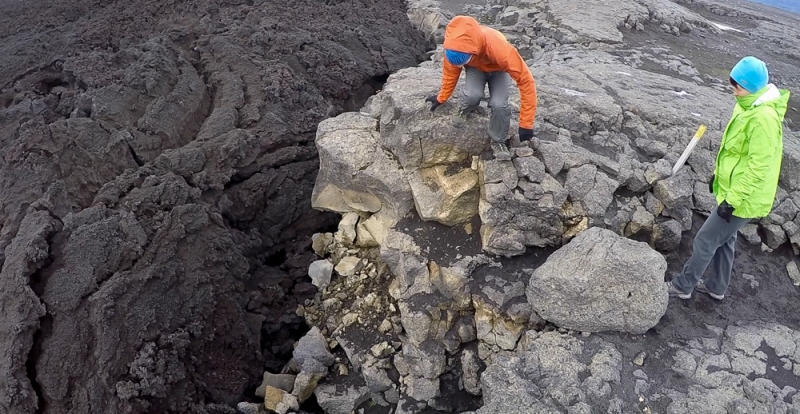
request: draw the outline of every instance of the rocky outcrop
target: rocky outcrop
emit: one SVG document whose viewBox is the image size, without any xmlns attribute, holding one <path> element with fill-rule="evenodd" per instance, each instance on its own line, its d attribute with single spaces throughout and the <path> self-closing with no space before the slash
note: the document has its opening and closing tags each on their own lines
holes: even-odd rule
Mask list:
<svg viewBox="0 0 800 414">
<path fill-rule="evenodd" d="M 312 269 L 319 281 L 319 266 L 335 267 L 328 286 L 300 312 L 329 339 L 341 359 L 314 391 L 325 410 L 344 413 L 374 404 L 399 413 L 417 413 L 430 408 L 445 412 L 679 412 L 687 406 L 690 387 L 668 379 L 666 357 L 688 342 L 666 345 L 664 338 L 703 334 L 705 327 L 719 322 L 702 294 L 685 306 L 670 310 L 664 281 L 688 252 L 686 238 L 699 226 L 694 214 L 707 214 L 716 203 L 707 190 L 717 146 L 730 112 L 731 99 L 724 79 L 713 76 L 690 59 L 658 44 L 629 44 L 626 37 L 638 35 L 703 38 L 723 34 L 704 11 L 662 0 L 597 2 L 590 16 L 575 17 L 577 3 L 534 1 L 467 7 L 471 14 L 500 29 L 519 48 L 537 79 L 539 108 L 533 141 L 524 145 L 511 135 L 512 160 L 499 161 L 492 158 L 485 130 L 489 111 L 485 101 L 460 129 L 450 123 L 464 84 L 460 82 L 452 99 L 433 112 L 423 100 L 439 89 L 442 48 L 433 52 L 429 62 L 391 74 L 383 89 L 358 110 L 325 120 L 315 140 L 323 159 L 315 190 L 315 207 L 342 214 L 337 232 L 315 234 L 312 245 L 322 263 Z M 798 218 L 788 178 L 782 178 L 775 214 L 752 226 L 751 238 L 767 249 L 783 245 L 780 234 Z M 443 14 L 427 3 L 412 16 L 434 38 L 441 35 Z M 673 175 L 670 170 L 700 124 L 709 129 L 681 171 Z M 512 87 L 511 104 L 517 117 L 518 91 Z M 746 289 L 764 288 L 750 275 Z M 767 372 L 754 381 L 781 381 Z M 663 384 L 669 399 L 654 389 Z"/>
<path fill-rule="evenodd" d="M 623 413 L 635 410 L 658 412 L 690 413 L 699 412 L 722 413 L 733 407 L 744 412 L 772 411 L 791 412 L 800 408 L 800 393 L 782 378 L 796 377 L 796 342 L 797 331 L 778 324 L 764 326 L 745 326 L 714 330 L 709 337 L 693 339 L 685 346 L 674 344 L 675 349 L 662 356 L 675 364 L 670 368 L 681 380 L 680 384 L 665 386 L 654 381 L 661 363 L 646 358 L 630 364 L 614 344 L 596 336 L 579 338 L 554 332 L 540 333 L 528 331 L 514 354 L 499 356 L 497 362 L 486 369 L 481 378 L 485 405 L 474 414 L 548 412 L 593 412 L 600 409 L 610 413 Z M 627 375 L 634 379 L 634 388 L 626 390 L 639 396 L 635 402 L 622 397 L 622 382 Z"/>
<path fill-rule="evenodd" d="M 566 245 L 551 255 L 544 264 L 532 272 L 526 293 L 533 310 L 545 319 L 565 328 L 586 332 L 597 332 L 611 330 L 642 334 L 657 324 L 667 309 L 668 295 L 663 282 L 667 265 L 663 257 L 644 243 L 621 237 L 608 230 L 594 227 L 581 233 Z"/>
<path fill-rule="evenodd" d="M 320 157 L 320 173 L 317 177 L 312 196 L 312 204 L 314 208 L 344 213 L 351 211 L 362 211 L 368 213 L 380 212 L 395 217 L 402 217 L 413 207 L 413 200 L 410 186 L 393 159 L 378 146 L 379 135 L 377 121 L 373 118 L 355 113 L 346 113 L 321 122 L 318 129 L 316 143 Z"/>
</svg>

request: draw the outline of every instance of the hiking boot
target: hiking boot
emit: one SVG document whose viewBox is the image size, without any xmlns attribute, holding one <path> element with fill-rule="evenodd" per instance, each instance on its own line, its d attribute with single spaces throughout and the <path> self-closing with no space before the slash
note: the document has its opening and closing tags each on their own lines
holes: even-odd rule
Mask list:
<svg viewBox="0 0 800 414">
<path fill-rule="evenodd" d="M 704 285 L 704 280 L 700 279 L 694 289 L 700 292 L 706 293 L 713 298 L 717 300 L 723 300 L 724 298 L 724 294 L 716 294 L 712 292 Z"/>
<path fill-rule="evenodd" d="M 496 142 L 492 142 L 491 146 L 495 159 L 499 161 L 507 161 L 511 160 L 511 155 L 505 143 Z"/>
<path fill-rule="evenodd" d="M 460 111 L 453 115 L 451 119 L 452 125 L 458 128 L 459 128 L 465 125 L 467 120 L 467 114 L 464 113 Z"/>
<path fill-rule="evenodd" d="M 669 282 L 665 282 L 667 287 L 668 293 L 670 297 L 677 297 L 681 299 L 690 299 L 691 297 L 691 293 L 685 293 L 681 291 L 680 291 L 675 287 L 671 281 L 667 281 Z"/>
</svg>

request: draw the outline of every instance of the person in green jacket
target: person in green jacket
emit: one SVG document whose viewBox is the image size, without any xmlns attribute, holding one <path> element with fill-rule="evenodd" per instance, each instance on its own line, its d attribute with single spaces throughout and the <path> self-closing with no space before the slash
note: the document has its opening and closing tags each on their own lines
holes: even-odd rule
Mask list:
<svg viewBox="0 0 800 414">
<path fill-rule="evenodd" d="M 730 82 L 733 87 L 736 101 L 732 116 L 724 132 L 709 189 L 715 196 L 718 206 L 713 209 L 694 239 L 692 255 L 678 275 L 666 283 L 669 295 L 688 300 L 694 290 L 709 294 L 713 299 L 722 300 L 729 285 L 734 257 L 734 249 L 738 231 L 752 219 L 766 217 L 771 211 L 777 190 L 783 154 L 783 122 L 790 94 L 788 90 L 780 89 L 769 83 L 769 75 L 765 62 L 749 55 L 736 64 L 730 73 Z M 709 279 L 701 279 L 710 263 L 712 272 Z"/>
</svg>

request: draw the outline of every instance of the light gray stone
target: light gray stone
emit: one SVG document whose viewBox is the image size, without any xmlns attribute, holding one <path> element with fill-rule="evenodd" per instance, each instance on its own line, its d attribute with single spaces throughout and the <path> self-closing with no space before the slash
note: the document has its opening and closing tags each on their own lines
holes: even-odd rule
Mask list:
<svg viewBox="0 0 800 414">
<path fill-rule="evenodd" d="M 436 111 L 437 116 L 431 116 L 428 105 L 420 96 L 434 93 L 439 90 L 441 79 L 440 69 L 423 67 L 401 69 L 393 73 L 381 90 L 380 109 L 380 145 L 396 157 L 400 167 L 408 172 L 421 168 L 445 164 L 453 164 L 469 160 L 471 156 L 478 155 L 489 146 L 486 130 L 488 119 L 488 112 L 484 110 L 471 114 L 465 125 L 458 127 L 452 125 L 450 117 L 456 110 L 456 105 L 447 102 Z M 465 84 L 459 81 L 455 91 L 455 95 L 461 94 Z"/>
<path fill-rule="evenodd" d="M 324 289 L 330 282 L 334 267 L 333 263 L 326 259 L 313 261 L 309 267 L 308 273 L 312 280 L 312 283 L 320 290 Z"/>
<path fill-rule="evenodd" d="M 316 389 L 314 393 L 321 408 L 328 414 L 351 414 L 355 408 L 369 399 L 369 389 L 363 384 L 363 380 L 357 381 L 353 384 L 321 383 Z"/>
<path fill-rule="evenodd" d="M 357 236 L 356 229 L 359 219 L 359 215 L 354 212 L 349 212 L 344 214 L 338 226 L 338 230 L 336 234 L 338 240 L 346 247 L 351 247 L 354 243 Z"/>
<path fill-rule="evenodd" d="M 328 348 L 328 342 L 316 326 L 310 329 L 298 342 L 293 352 L 293 358 L 301 368 L 308 362 L 313 361 L 317 361 L 325 367 L 331 366 L 334 362 L 334 357 L 330 352 Z"/>
<path fill-rule="evenodd" d="M 747 242 L 753 245 L 761 245 L 761 238 L 758 232 L 758 225 L 753 223 L 748 223 L 739 230 L 739 232 L 744 238 Z"/>
<path fill-rule="evenodd" d="M 680 244 L 682 236 L 682 225 L 675 220 L 666 220 L 668 221 L 660 222 L 653 226 L 652 243 L 653 247 L 658 250 L 667 252 L 672 251 L 678 248 Z"/>
<path fill-rule="evenodd" d="M 313 208 L 343 213 L 358 211 L 374 213 L 380 210 L 386 214 L 402 218 L 413 206 L 413 196 L 405 176 L 395 161 L 379 147 L 380 135 L 376 119 L 356 113 L 344 113 L 336 117 L 324 120 L 319 124 L 315 143 L 319 153 L 320 167 L 311 199 Z"/>
<path fill-rule="evenodd" d="M 621 237 L 609 230 L 593 227 L 581 233 L 566 245 L 551 255 L 546 262 L 532 273 L 527 290 L 527 297 L 533 308 L 542 318 L 562 327 L 589 332 L 612 330 L 635 333 L 642 333 L 655 326 L 666 311 L 668 296 L 663 282 L 666 269 L 665 258 L 645 244 Z M 608 289 L 609 285 L 617 288 Z"/>
<path fill-rule="evenodd" d="M 594 186 L 583 198 L 581 202 L 586 212 L 589 216 L 598 218 L 603 217 L 614 199 L 614 193 L 620 185 L 617 181 L 607 176 L 604 172 L 601 171 L 596 174 L 596 182 Z"/>
<path fill-rule="evenodd" d="M 513 160 L 513 163 L 519 177 L 524 178 L 533 183 L 539 183 L 543 180 L 546 173 L 545 166 L 539 159 L 531 156 L 525 157 L 518 157 Z"/>
<path fill-rule="evenodd" d="M 484 405 L 475 412 L 479 414 L 501 413 L 533 413 L 565 412 L 563 407 L 577 407 L 575 412 L 593 412 L 596 403 L 589 405 L 589 396 L 600 397 L 602 401 L 616 392 L 611 390 L 619 384 L 622 356 L 611 344 L 600 342 L 598 351 L 594 352 L 589 365 L 581 362 L 584 351 L 583 342 L 573 337 L 555 332 L 540 333 L 533 331 L 527 331 L 515 352 L 498 355 L 494 363 L 489 364 L 481 377 L 481 385 Z M 581 377 L 589 375 L 583 382 Z"/>
<path fill-rule="evenodd" d="M 364 265 L 362 259 L 354 256 L 348 256 L 341 259 L 335 267 L 336 272 L 340 275 L 346 277 L 352 276 L 361 271 Z"/>
<path fill-rule="evenodd" d="M 253 403 L 245 402 L 241 402 L 237 404 L 237 412 L 240 414 L 259 414 L 262 404 Z"/>
<path fill-rule="evenodd" d="M 587 193 L 595 187 L 595 177 L 597 174 L 597 167 L 591 164 L 587 164 L 579 167 L 570 169 L 567 173 L 565 187 L 569 193 L 570 198 L 574 201 L 581 201 Z"/>
<path fill-rule="evenodd" d="M 764 224 L 763 227 L 765 235 L 766 241 L 767 246 L 773 249 L 777 248 L 788 240 L 788 238 L 785 232 L 781 226 L 777 224 Z"/>
<path fill-rule="evenodd" d="M 800 286 L 800 271 L 796 262 L 792 260 L 788 263 L 786 267 L 788 275 L 792 281 L 795 286 Z"/>
<path fill-rule="evenodd" d="M 677 175 L 666 178 L 655 183 L 654 188 L 654 193 L 664 204 L 668 209 L 673 210 L 691 203 L 691 198 L 694 192 L 694 189 L 688 175 L 679 171 Z"/>
<path fill-rule="evenodd" d="M 275 374 L 265 371 L 262 380 L 262 384 L 255 390 L 255 395 L 264 398 L 266 386 L 271 386 L 282 390 L 286 392 L 291 393 L 293 389 L 296 378 L 296 375 L 286 374 Z"/>
<path fill-rule="evenodd" d="M 477 353 L 473 350 L 468 348 L 463 351 L 460 361 L 462 370 L 462 381 L 465 389 L 471 394 L 477 396 L 481 395 L 481 391 L 479 371 L 481 367 L 481 363 Z"/>
</svg>

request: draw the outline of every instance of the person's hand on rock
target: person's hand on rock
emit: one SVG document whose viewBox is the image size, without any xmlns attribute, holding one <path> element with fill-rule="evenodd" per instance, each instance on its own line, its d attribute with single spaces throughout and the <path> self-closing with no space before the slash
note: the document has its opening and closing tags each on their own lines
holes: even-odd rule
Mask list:
<svg viewBox="0 0 800 414">
<path fill-rule="evenodd" d="M 519 127 L 519 139 L 521 143 L 523 143 L 532 139 L 533 137 L 533 129 Z"/>
<path fill-rule="evenodd" d="M 430 110 L 433 111 L 439 106 L 441 105 L 436 95 L 432 95 L 425 99 L 426 102 L 430 102 L 431 106 Z"/>
</svg>

